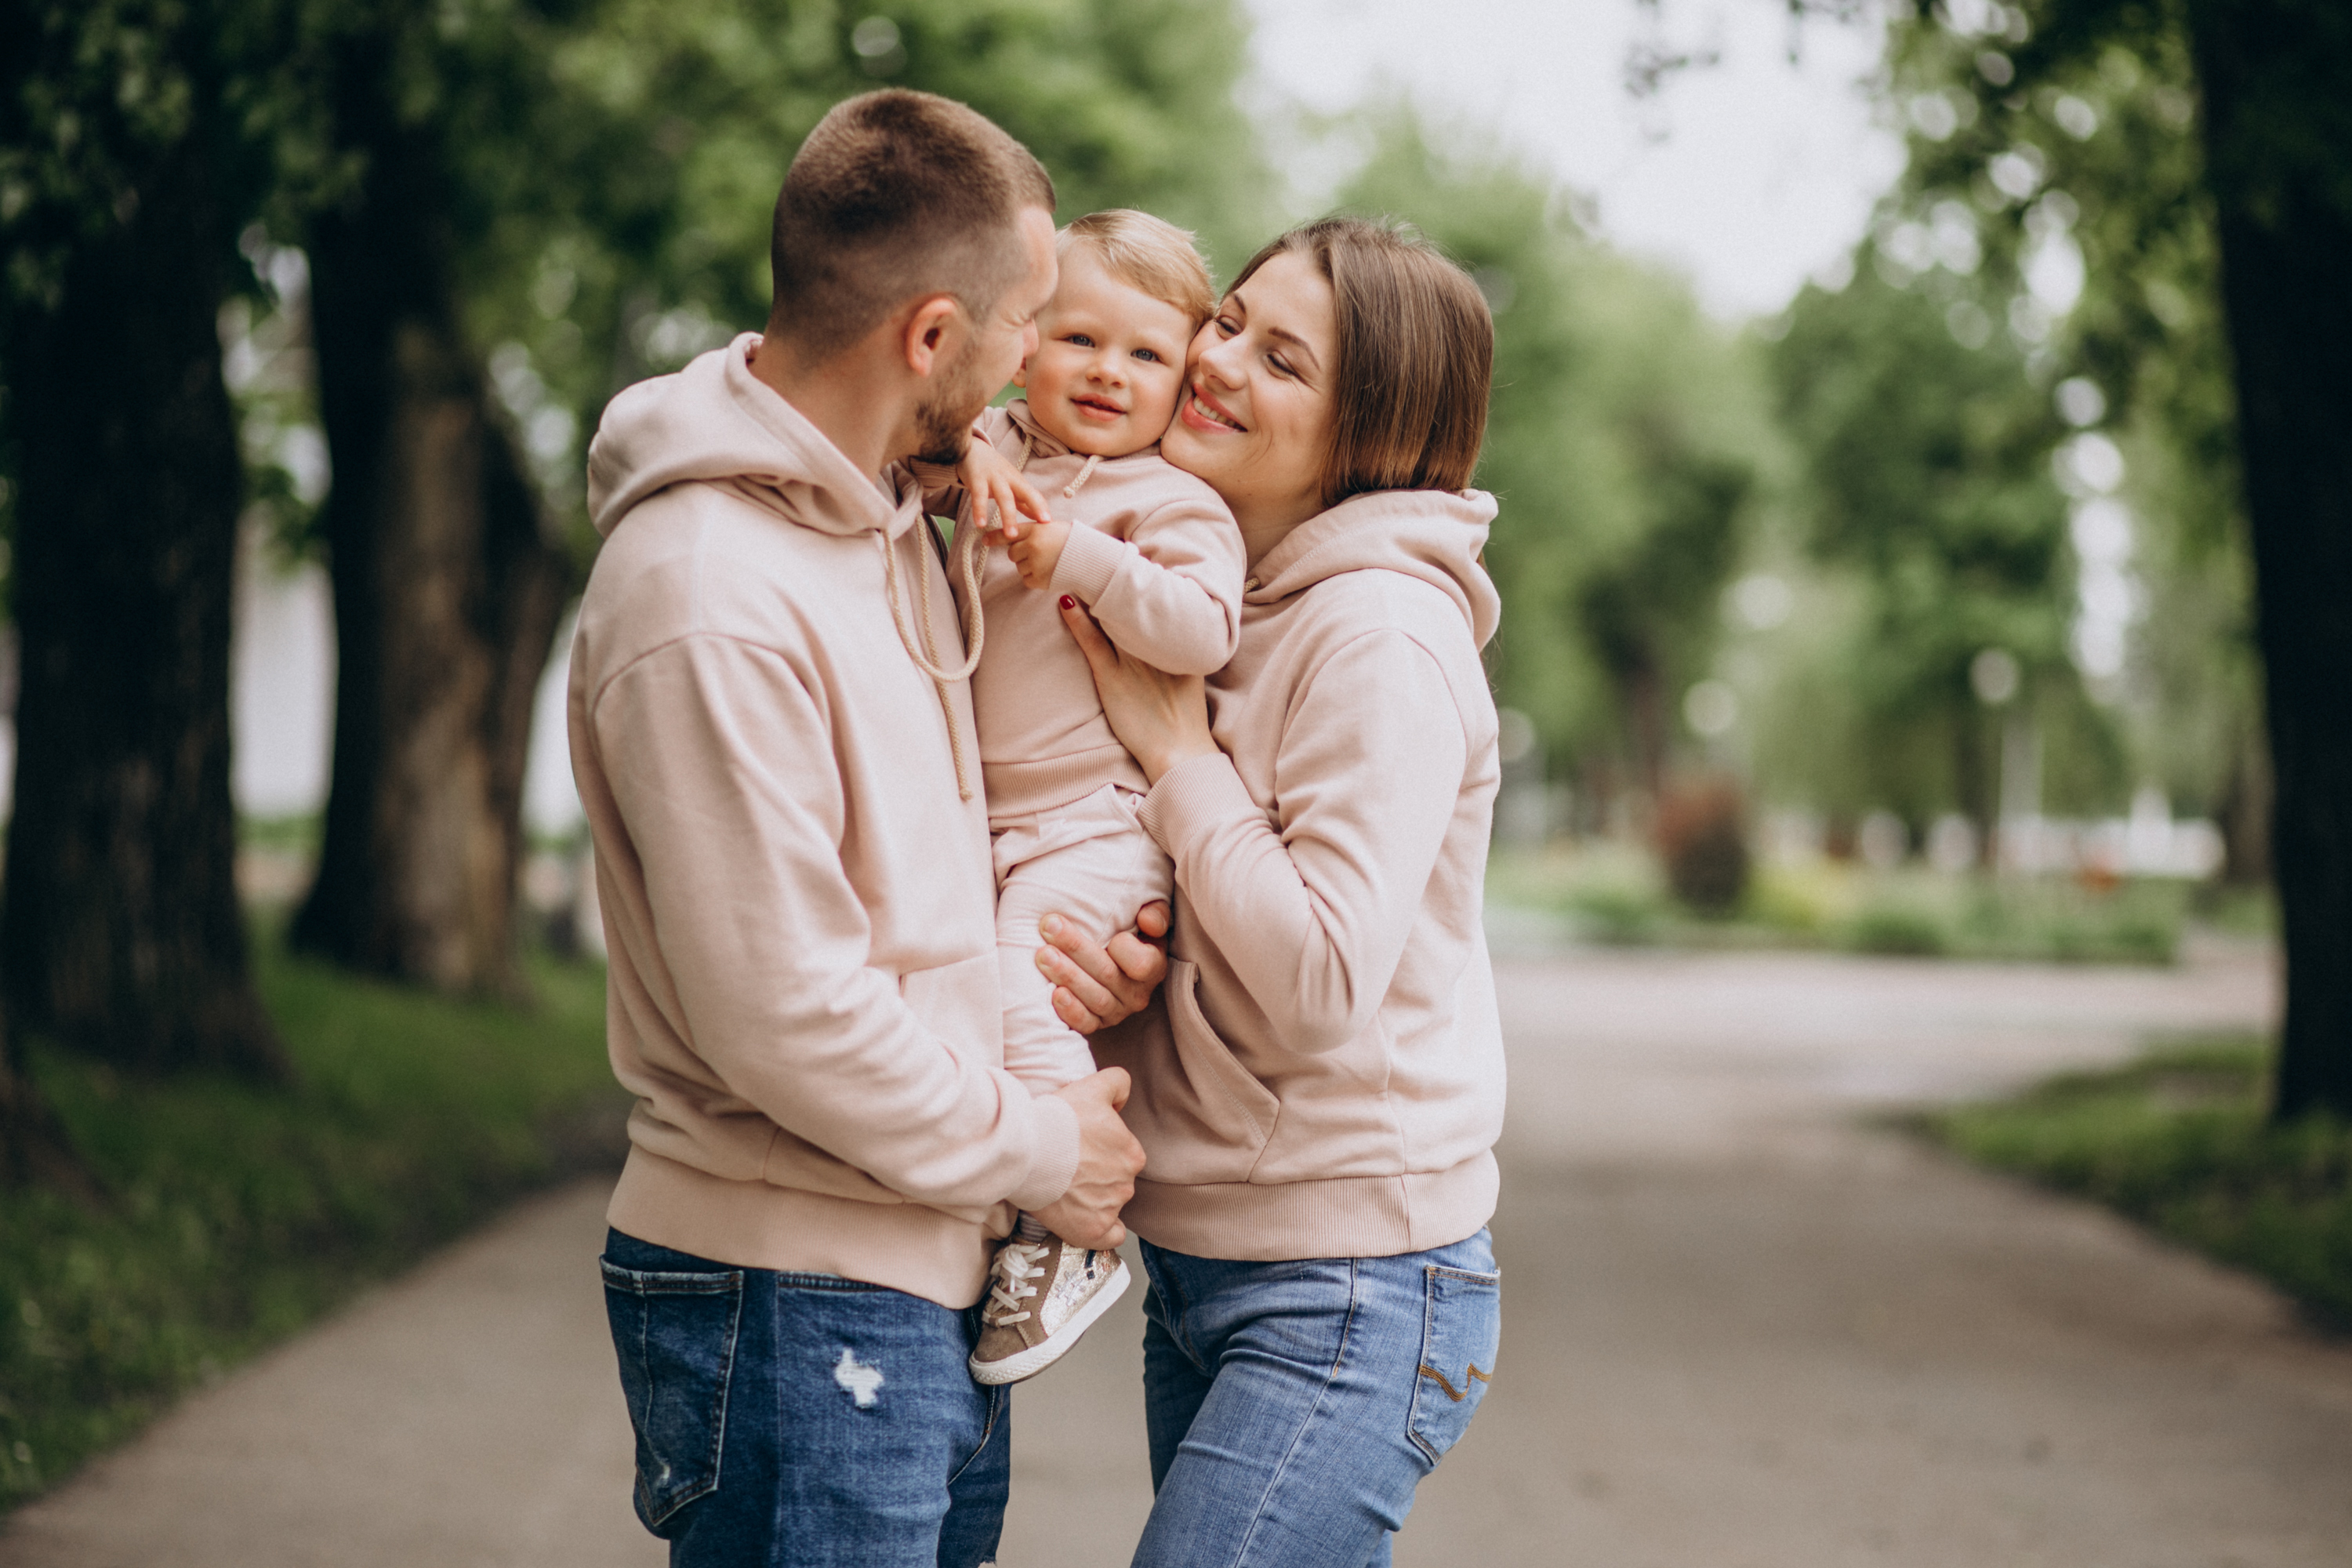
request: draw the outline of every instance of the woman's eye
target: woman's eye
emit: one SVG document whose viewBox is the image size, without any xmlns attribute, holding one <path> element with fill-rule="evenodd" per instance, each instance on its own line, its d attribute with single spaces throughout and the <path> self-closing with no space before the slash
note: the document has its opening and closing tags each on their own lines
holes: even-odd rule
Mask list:
<svg viewBox="0 0 2352 1568">
<path fill-rule="evenodd" d="M 1296 372 L 1279 354 L 1268 355 L 1268 363 L 1278 374 L 1286 377 L 1296 378 Z"/>
<path fill-rule="evenodd" d="M 1229 318 L 1220 317 L 1214 321 L 1214 326 L 1221 335 L 1229 338 L 1237 334 L 1240 330 L 1239 325 Z"/>
</svg>

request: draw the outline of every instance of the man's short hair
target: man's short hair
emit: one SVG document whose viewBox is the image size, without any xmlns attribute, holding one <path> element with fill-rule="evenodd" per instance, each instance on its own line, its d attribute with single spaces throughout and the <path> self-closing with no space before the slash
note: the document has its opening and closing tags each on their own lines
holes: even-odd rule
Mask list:
<svg viewBox="0 0 2352 1568">
<path fill-rule="evenodd" d="M 1207 265 L 1198 252 L 1193 234 L 1151 215 L 1132 209 L 1111 209 L 1083 216 L 1058 232 L 1056 254 L 1066 259 L 1074 251 L 1083 249 L 1092 255 L 1115 278 L 1187 315 L 1195 330 L 1214 312 L 1216 298 Z"/>
<path fill-rule="evenodd" d="M 768 331 L 819 363 L 862 338 L 898 307 L 915 298 L 951 294 L 975 317 L 988 312 L 1026 264 L 1013 235 L 1021 210 L 1034 205 L 1051 213 L 1055 200 L 1051 179 L 1029 150 L 991 121 L 961 103 L 927 93 L 888 88 L 847 100 L 828 112 L 803 142 L 788 170 L 776 205 L 772 240 L 774 294 Z"/>
</svg>

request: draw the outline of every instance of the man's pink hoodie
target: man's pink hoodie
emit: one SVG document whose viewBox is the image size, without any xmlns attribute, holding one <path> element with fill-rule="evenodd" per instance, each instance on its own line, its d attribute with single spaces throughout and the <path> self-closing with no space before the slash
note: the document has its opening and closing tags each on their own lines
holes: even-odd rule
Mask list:
<svg viewBox="0 0 2352 1568">
<path fill-rule="evenodd" d="M 1446 1246 L 1474 1234 L 1493 1213 L 1505 1084 L 1504 1057 L 1480 911 L 1492 806 L 1499 779 L 1496 715 L 1478 653 L 1497 625 L 1498 596 L 1478 561 L 1496 507 L 1484 492 L 1383 491 L 1350 499 L 1297 526 L 1256 564 L 1245 590 L 1239 654 L 1208 683 L 1218 753 L 1190 759 L 1159 778 L 1140 809 L 1141 823 L 1174 860 L 1178 898 L 1164 1001 L 1094 1041 L 1098 1061 L 1129 1068 L 1136 1084 L 1125 1115 L 1149 1159 L 1124 1219 L 1139 1236 L 1182 1253 L 1246 1260 L 1391 1255 Z"/>
<path fill-rule="evenodd" d="M 1034 1098 L 1003 1068 L 990 846 L 967 689 L 925 673 L 963 662 L 955 609 L 913 481 L 894 468 L 886 492 L 748 368 L 751 336 L 619 395 L 605 411 L 590 456 L 590 510 L 605 541 L 583 600 L 568 704 L 574 773 L 593 833 L 609 952 L 608 1040 L 614 1073 L 637 1098 L 610 1223 L 639 1239 L 741 1266 L 836 1274 L 964 1308 L 982 1295 L 992 1239 L 1066 1192 L 1078 1160 L 1077 1120 L 1065 1102 Z"/>
</svg>

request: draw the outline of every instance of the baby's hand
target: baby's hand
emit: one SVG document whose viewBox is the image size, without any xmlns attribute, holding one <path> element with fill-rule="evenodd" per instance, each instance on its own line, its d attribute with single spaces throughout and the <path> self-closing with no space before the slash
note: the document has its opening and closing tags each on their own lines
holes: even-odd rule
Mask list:
<svg viewBox="0 0 2352 1568">
<path fill-rule="evenodd" d="M 958 480 L 971 500 L 973 518 L 983 530 L 986 542 L 998 545 L 1023 537 L 1029 526 L 1023 519 L 1023 512 L 1040 522 L 1050 521 L 1050 513 L 1043 496 L 1008 458 L 986 442 L 975 438 L 969 443 L 965 458 L 957 470 Z"/>
<path fill-rule="evenodd" d="M 1041 521 L 1026 530 L 1025 537 L 1013 536 L 1007 549 L 1008 559 L 1013 563 L 1024 586 L 1042 591 L 1050 587 L 1072 525 L 1066 522 Z"/>
</svg>

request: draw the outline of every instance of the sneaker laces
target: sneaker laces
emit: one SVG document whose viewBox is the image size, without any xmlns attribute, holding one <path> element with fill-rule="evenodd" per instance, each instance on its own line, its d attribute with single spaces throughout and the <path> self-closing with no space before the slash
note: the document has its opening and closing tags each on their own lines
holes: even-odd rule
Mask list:
<svg viewBox="0 0 2352 1568">
<path fill-rule="evenodd" d="M 994 1271 L 998 1278 L 992 1287 L 990 1306 L 983 1315 L 991 1324 L 1000 1326 L 1027 1320 L 1032 1314 L 1022 1307 L 1022 1300 L 1037 1294 L 1038 1286 L 1028 1282 L 1043 1274 L 1043 1259 L 1048 1248 L 1045 1243 L 1025 1243 L 1015 1240 L 1005 1243 L 998 1252 Z"/>
</svg>

